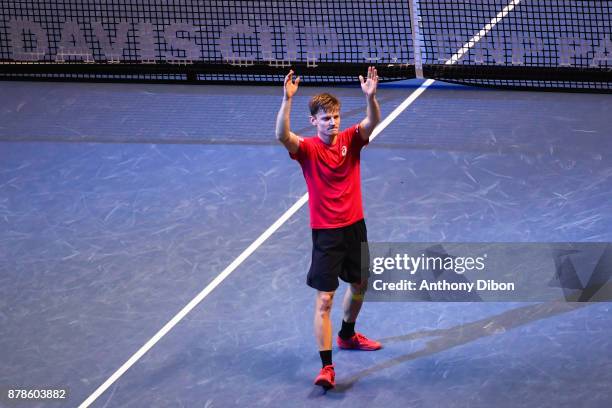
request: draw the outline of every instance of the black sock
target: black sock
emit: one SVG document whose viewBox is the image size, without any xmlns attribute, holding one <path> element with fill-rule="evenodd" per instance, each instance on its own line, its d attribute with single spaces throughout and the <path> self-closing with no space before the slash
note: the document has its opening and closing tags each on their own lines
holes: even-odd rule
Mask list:
<svg viewBox="0 0 612 408">
<path fill-rule="evenodd" d="M 349 339 L 350 338 L 355 334 L 354 328 L 355 326 L 355 322 L 349 323 L 348 323 L 343 320 L 342 322 L 342 326 L 340 332 L 338 333 L 339 337 L 345 340 Z"/>
<path fill-rule="evenodd" d="M 319 352 L 322 363 L 323 368 L 324 367 L 332 364 L 332 350 L 325 350 Z"/>
</svg>

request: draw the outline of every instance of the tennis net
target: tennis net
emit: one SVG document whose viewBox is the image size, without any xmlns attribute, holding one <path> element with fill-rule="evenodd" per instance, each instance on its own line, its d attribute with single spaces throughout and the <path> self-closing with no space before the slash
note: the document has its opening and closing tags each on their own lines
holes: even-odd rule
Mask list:
<svg viewBox="0 0 612 408">
<path fill-rule="evenodd" d="M 301 75 L 305 84 L 354 82 L 368 65 L 376 65 L 382 81 L 412 78 L 416 76 L 480 85 L 610 91 L 612 79 L 611 1 L 539 0 L 447 0 L 281 1 L 115 0 L 106 2 L 89 0 L 21 0 L 1 2 L 0 7 L 0 79 L 43 79 L 60 80 L 267 83 L 280 81 L 290 67 Z"/>
</svg>

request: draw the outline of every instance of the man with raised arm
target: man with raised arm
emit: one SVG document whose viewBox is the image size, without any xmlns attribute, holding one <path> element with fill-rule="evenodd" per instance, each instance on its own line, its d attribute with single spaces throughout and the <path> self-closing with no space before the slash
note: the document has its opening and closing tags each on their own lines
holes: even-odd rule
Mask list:
<svg viewBox="0 0 612 408">
<path fill-rule="evenodd" d="M 344 317 L 337 339 L 338 347 L 342 349 L 365 350 L 379 350 L 382 344 L 354 331 L 355 322 L 361 308 L 367 284 L 369 261 L 362 264 L 361 243 L 367 241 L 367 232 L 363 214 L 360 173 L 360 153 L 362 148 L 369 143 L 369 137 L 381 118 L 380 108 L 376 98 L 378 78 L 376 69 L 369 66 L 366 79 L 359 75 L 362 90 L 365 95 L 367 107 L 365 119 L 340 132 L 340 103 L 336 97 L 327 93 L 316 94 L 309 102 L 311 124 L 316 128 L 317 136 L 304 139 L 290 131 L 290 117 L 292 100 L 299 86 L 300 78 L 293 79 L 293 70 L 284 79 L 284 96 L 276 122 L 276 136 L 289 152 L 290 157 L 300 163 L 306 183 L 309 195 L 310 220 L 313 244 L 311 265 L 307 277 L 307 284 L 317 290 L 314 319 L 314 330 L 323 367 L 314 383 L 328 389 L 335 387 L 335 374 L 332 362 L 332 328 L 330 320 L 330 313 L 335 292 L 339 285 L 338 277 L 349 284 L 343 300 Z"/>
</svg>

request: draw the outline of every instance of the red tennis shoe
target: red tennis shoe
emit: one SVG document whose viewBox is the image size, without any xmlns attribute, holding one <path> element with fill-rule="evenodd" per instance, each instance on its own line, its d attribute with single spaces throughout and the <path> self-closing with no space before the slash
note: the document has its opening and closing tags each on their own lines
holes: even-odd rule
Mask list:
<svg viewBox="0 0 612 408">
<path fill-rule="evenodd" d="M 351 338 L 345 340 L 338 336 L 337 341 L 339 348 L 344 349 L 362 350 L 369 351 L 377 350 L 382 348 L 382 345 L 379 341 L 371 340 L 359 333 L 355 333 Z"/>
<path fill-rule="evenodd" d="M 327 365 L 322 368 L 319 374 L 316 378 L 314 383 L 327 389 L 335 388 L 335 377 L 334 364 L 331 365 Z"/>
</svg>

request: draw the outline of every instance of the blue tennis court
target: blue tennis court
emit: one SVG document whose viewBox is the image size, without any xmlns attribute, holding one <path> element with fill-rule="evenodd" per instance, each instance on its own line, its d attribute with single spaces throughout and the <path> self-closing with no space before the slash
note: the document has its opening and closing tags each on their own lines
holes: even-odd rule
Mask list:
<svg viewBox="0 0 612 408">
<path fill-rule="evenodd" d="M 275 87 L 73 84 L 3 83 L 0 169 L 2 265 L 2 326 L 0 383 L 10 387 L 68 387 L 66 406 L 78 406 L 306 192 L 301 170 L 274 139 L 273 124 L 283 88 Z M 609 402 L 611 317 L 609 303 L 365 303 L 358 327 L 383 342 L 384 349 L 370 354 L 334 350 L 338 386 L 326 393 L 310 382 L 319 365 L 312 333 L 313 291 L 304 284 L 310 260 L 310 234 L 307 209 L 303 205 L 162 339 L 98 397 L 92 406 L 385 406 L 483 406 L 602 407 Z M 364 204 L 371 242 L 477 241 L 510 242 L 612 241 L 612 167 L 608 95 L 495 91 L 434 83 L 363 151 L 362 164 Z M 343 128 L 363 117 L 361 90 L 355 86 L 333 89 L 343 102 Z M 407 81 L 399 85 L 381 85 L 378 96 L 385 117 L 421 84 Z M 308 135 L 306 102 L 319 88 L 303 88 L 296 100 L 292 119 L 297 132 Z M 335 328 L 341 320 L 339 305 L 332 310 Z"/>
</svg>

